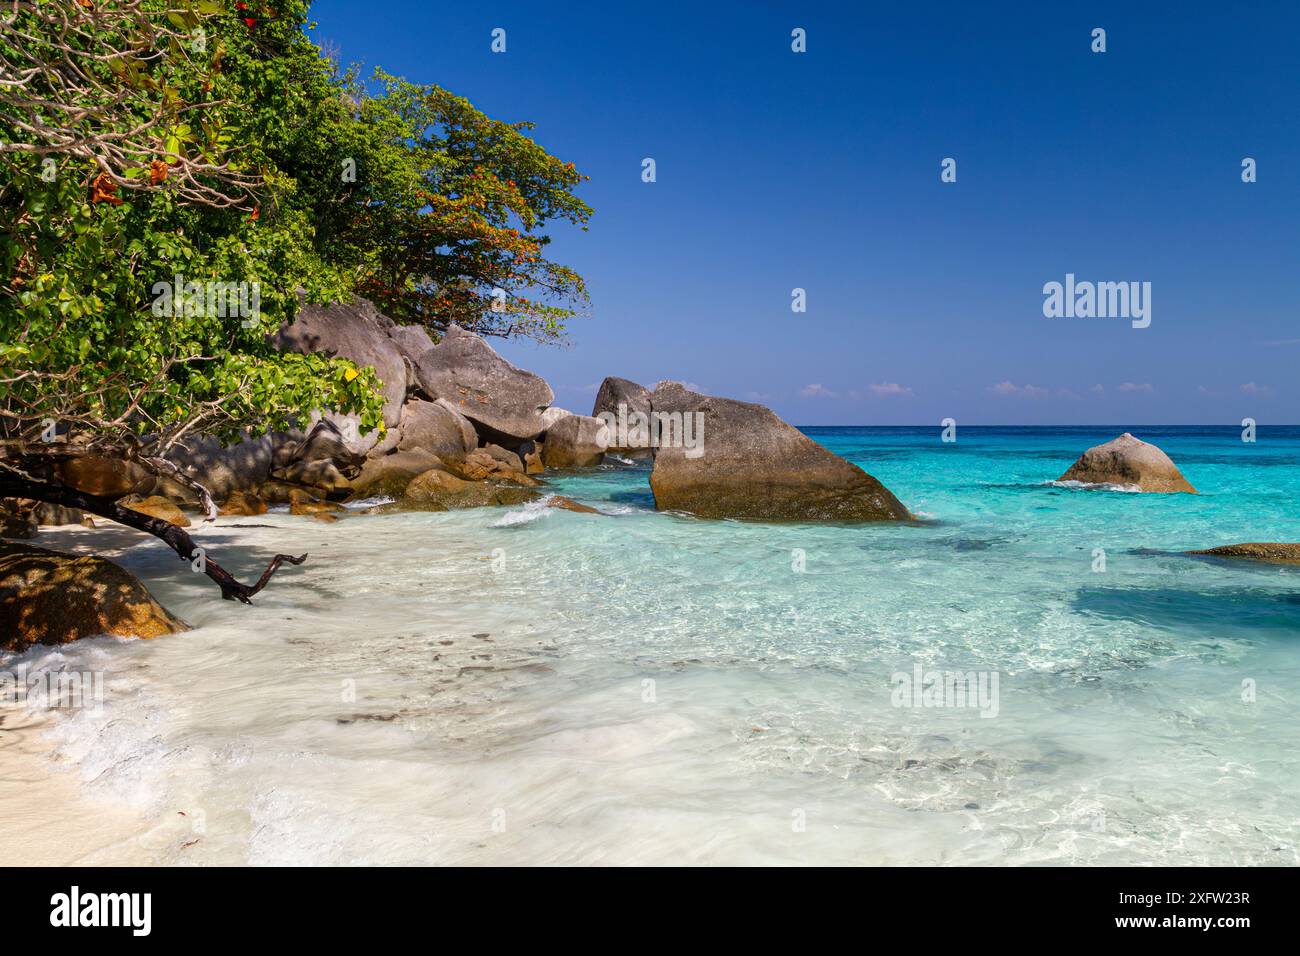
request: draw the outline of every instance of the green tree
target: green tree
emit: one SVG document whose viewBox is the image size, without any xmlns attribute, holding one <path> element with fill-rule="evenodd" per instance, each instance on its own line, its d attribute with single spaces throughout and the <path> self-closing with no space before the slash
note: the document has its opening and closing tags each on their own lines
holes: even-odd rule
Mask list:
<svg viewBox="0 0 1300 956">
<path fill-rule="evenodd" d="M 267 158 L 294 105 L 286 94 L 270 95 L 294 69 L 319 58 L 301 33 L 304 5 L 252 30 L 241 20 L 215 15 L 213 3 L 169 1 L 111 7 L 22 5 L 12 23 L 0 23 L 0 69 L 21 81 L 0 93 L 0 261 L 6 281 L 0 292 L 0 420 L 7 436 L 34 439 L 53 421 L 102 441 L 149 434 L 154 451 L 163 452 L 188 433 L 298 423 L 315 407 L 360 412 L 368 428 L 381 424 L 373 374 L 338 359 L 275 352 L 266 335 L 292 316 L 299 287 L 318 299 L 346 294 L 350 283 L 315 252 L 310 219 L 293 201 L 293 179 Z M 183 302 L 177 289 L 168 314 L 158 315 L 158 288 L 177 284 L 219 282 L 256 292 L 257 311 L 208 308 L 208 302 Z M 266 203 L 278 212 L 263 217 Z"/>
<path fill-rule="evenodd" d="M 320 169 L 321 176 L 304 181 L 304 199 L 310 204 L 321 248 L 354 268 L 358 288 L 398 321 L 425 325 L 435 334 L 453 322 L 483 335 L 555 341 L 564 335 L 566 321 L 589 302 L 584 281 L 575 271 L 545 256 L 551 238 L 543 230 L 549 222 L 565 221 L 585 227 L 592 209 L 572 192 L 585 179 L 572 163 L 556 159 L 525 134 L 533 124 L 504 122 L 487 117 L 465 99 L 436 86 L 421 86 L 376 70 L 380 93 L 369 96 L 350 75 L 344 78 L 349 95 L 337 103 L 351 114 L 336 127 L 338 135 L 312 141 L 313 158 L 302 165 Z M 356 161 L 356 181 L 343 202 L 332 182 L 349 156 Z"/>
</svg>

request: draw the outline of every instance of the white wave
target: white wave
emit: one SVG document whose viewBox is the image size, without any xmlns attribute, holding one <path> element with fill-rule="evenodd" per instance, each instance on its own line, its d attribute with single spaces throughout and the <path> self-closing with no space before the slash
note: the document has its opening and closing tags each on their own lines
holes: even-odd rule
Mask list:
<svg viewBox="0 0 1300 956">
<path fill-rule="evenodd" d="M 549 498 L 528 502 L 520 510 L 509 512 L 489 526 L 494 528 L 518 526 L 531 523 L 548 515 L 552 510 Z"/>
<path fill-rule="evenodd" d="M 393 503 L 395 499 L 389 496 L 381 496 L 383 495 L 352 501 L 343 502 L 343 507 L 350 509 L 356 510 L 385 505 Z"/>
<path fill-rule="evenodd" d="M 1140 493 L 1141 489 L 1138 485 L 1113 483 L 1091 483 L 1074 480 L 1059 481 L 1055 480 L 1040 483 L 1047 486 L 1071 489 L 1098 490 L 1127 493 Z"/>
</svg>

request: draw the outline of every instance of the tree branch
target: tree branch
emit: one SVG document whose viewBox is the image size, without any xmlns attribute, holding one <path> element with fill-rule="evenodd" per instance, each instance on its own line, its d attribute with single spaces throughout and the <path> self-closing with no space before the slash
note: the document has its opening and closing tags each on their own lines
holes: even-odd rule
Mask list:
<svg viewBox="0 0 1300 956">
<path fill-rule="evenodd" d="M 202 551 L 185 530 L 166 521 L 121 506 L 109 498 L 87 494 L 65 486 L 39 481 L 0 471 L 0 497 L 25 498 L 80 509 L 140 530 L 159 538 L 174 550 L 181 559 L 191 563 L 221 588 L 223 598 L 251 605 L 251 598 L 263 589 L 283 561 L 299 566 L 308 556 L 276 555 L 253 586 L 242 584 Z"/>
</svg>

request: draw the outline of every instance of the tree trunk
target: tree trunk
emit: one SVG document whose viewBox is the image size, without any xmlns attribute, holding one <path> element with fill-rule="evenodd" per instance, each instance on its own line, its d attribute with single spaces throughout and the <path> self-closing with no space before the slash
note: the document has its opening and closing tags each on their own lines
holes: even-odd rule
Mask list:
<svg viewBox="0 0 1300 956">
<path fill-rule="evenodd" d="M 185 530 L 160 519 L 120 506 L 112 499 L 89 494 L 61 485 L 34 480 L 0 472 L 0 498 L 25 498 L 76 508 L 146 532 L 164 541 L 184 560 L 213 580 L 221 589 L 223 598 L 251 604 L 251 598 L 261 590 L 284 561 L 298 566 L 307 558 L 306 554 L 296 557 L 279 553 L 275 556 L 255 584 L 250 586 L 241 583 L 207 556 L 205 550 L 199 548 Z"/>
</svg>

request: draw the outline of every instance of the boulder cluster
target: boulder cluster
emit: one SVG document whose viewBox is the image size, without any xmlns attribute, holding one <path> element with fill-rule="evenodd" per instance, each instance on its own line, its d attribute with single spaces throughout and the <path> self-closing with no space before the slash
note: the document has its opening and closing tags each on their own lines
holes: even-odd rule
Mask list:
<svg viewBox="0 0 1300 956">
<path fill-rule="evenodd" d="M 436 344 L 424 328 L 398 325 L 362 298 L 346 304 L 305 306 L 271 338 L 277 348 L 344 357 L 374 368 L 382 383 L 384 427 L 362 433 L 358 416 L 318 410 L 305 431 L 275 431 L 225 444 L 211 436 L 194 436 L 167 454 L 187 477 L 207 488 L 225 515 L 257 515 L 272 505 L 288 505 L 292 513 L 336 521 L 343 501 L 393 500 L 374 504 L 381 510 L 436 510 L 521 503 L 541 498 L 566 507 L 572 504 L 546 493 L 544 473 L 599 467 L 611 456 L 651 459 L 650 485 L 658 508 L 712 518 L 815 521 L 907 520 L 908 510 L 872 476 L 817 444 L 762 406 L 700 394 L 671 381 L 650 389 L 618 377 L 604 380 L 590 416 L 553 407 L 554 392 L 544 379 L 503 359 L 482 337 L 451 325 Z M 184 511 L 198 505 L 194 490 L 125 462 L 89 457 L 68 461 L 58 480 L 184 527 L 190 523 Z M 20 534 L 32 528 L 30 515 L 0 512 L 0 520 Z M 80 514 L 57 515 L 59 521 L 84 520 Z"/>
<path fill-rule="evenodd" d="M 322 521 L 337 521 L 342 515 L 405 510 L 433 511 L 543 501 L 552 507 L 594 515 L 596 509 L 547 492 L 545 473 L 589 469 L 633 457 L 652 460 L 651 487 L 658 508 L 713 518 L 816 521 L 906 520 L 908 510 L 873 477 L 821 447 L 762 406 L 701 395 L 678 383 L 661 383 L 652 390 L 622 378 L 605 379 L 589 417 L 553 406 L 554 392 L 544 379 L 503 359 L 480 337 L 453 324 L 435 343 L 425 328 L 398 325 L 363 298 L 326 306 L 306 305 L 270 338 L 281 349 L 343 357 L 374 369 L 381 383 L 383 427 L 363 432 L 358 417 L 325 409 L 314 412 L 306 429 L 245 434 L 233 443 L 208 435 L 189 436 L 165 454 L 185 478 L 206 488 L 223 516 L 258 516 L 274 505 Z M 185 627 L 156 605 L 133 575 L 109 562 L 11 545 L 0 567 L 0 628 L 7 624 L 12 646 L 68 641 L 92 632 L 147 637 Z M 44 478 L 186 528 L 200 503 L 194 488 L 126 461 L 90 454 L 58 462 Z M 32 538 L 41 524 L 92 523 L 79 511 L 27 501 L 0 501 L 0 538 Z M 49 606 L 62 592 L 76 597 L 57 613 Z"/>
</svg>

